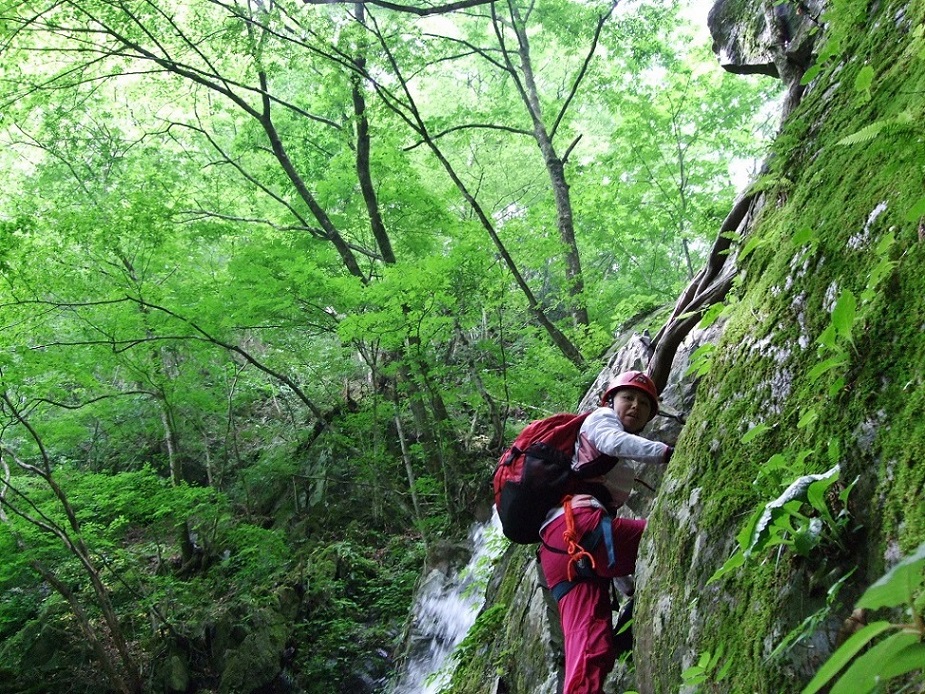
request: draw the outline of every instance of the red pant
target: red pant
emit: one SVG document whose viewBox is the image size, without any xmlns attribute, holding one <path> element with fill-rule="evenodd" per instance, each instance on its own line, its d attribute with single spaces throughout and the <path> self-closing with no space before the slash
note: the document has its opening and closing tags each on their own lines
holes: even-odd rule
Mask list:
<svg viewBox="0 0 925 694">
<path fill-rule="evenodd" d="M 578 582 L 558 603 L 565 648 L 565 678 L 563 694 L 602 694 L 605 677 L 614 667 L 616 655 L 612 625 L 612 612 L 608 581 L 585 580 Z M 641 535 L 646 526 L 645 519 L 614 518 L 611 523 L 616 559 L 615 567 L 609 567 L 606 545 L 603 541 L 591 552 L 595 560 L 595 572 L 598 576 L 610 578 L 634 573 Z M 540 560 L 548 586 L 552 587 L 567 578 L 569 556 L 564 553 L 566 546 L 563 539 L 566 523 L 564 514 L 548 525 L 542 533 L 543 543 L 539 549 Z M 576 531 L 579 537 L 596 528 L 605 513 L 600 509 L 581 507 L 574 509 Z M 561 552 L 552 551 L 543 545 L 548 545 Z"/>
</svg>

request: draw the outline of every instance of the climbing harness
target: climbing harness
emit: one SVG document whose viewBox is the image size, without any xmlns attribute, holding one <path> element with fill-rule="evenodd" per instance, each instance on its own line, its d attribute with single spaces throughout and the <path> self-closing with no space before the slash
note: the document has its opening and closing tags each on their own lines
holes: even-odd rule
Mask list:
<svg viewBox="0 0 925 694">
<path fill-rule="evenodd" d="M 594 580 L 611 580 L 595 574 L 596 562 L 591 553 L 603 540 L 607 552 L 608 568 L 613 568 L 616 564 L 616 555 L 613 542 L 612 519 L 605 513 L 596 527 L 579 538 L 577 533 L 570 495 L 563 500 L 566 528 L 563 534 L 566 550 L 564 551 L 543 543 L 544 547 L 552 552 L 569 555 L 566 579 L 549 588 L 557 603 L 581 581 Z"/>
</svg>

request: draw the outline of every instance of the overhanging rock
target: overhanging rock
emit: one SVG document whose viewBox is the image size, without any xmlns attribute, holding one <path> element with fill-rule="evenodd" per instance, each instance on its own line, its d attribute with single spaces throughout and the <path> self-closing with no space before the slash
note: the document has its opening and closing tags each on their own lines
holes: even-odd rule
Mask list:
<svg viewBox="0 0 925 694">
<path fill-rule="evenodd" d="M 737 74 L 762 74 L 780 78 L 788 84 L 798 80 L 809 64 L 823 6 L 821 0 L 771 2 L 770 0 L 718 0 L 709 11 L 707 23 L 713 40 L 713 50 L 725 70 Z"/>
</svg>

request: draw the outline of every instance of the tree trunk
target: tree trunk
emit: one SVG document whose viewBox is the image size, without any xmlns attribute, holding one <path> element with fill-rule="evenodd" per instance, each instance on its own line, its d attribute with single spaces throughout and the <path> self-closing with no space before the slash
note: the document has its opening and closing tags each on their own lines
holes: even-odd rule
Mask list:
<svg viewBox="0 0 925 694">
<path fill-rule="evenodd" d="M 110 593 L 81 536 L 81 528 L 75 512 L 64 492 L 52 477 L 52 465 L 41 438 L 4 391 L 1 397 L 15 420 L 24 427 L 39 449 L 43 467 L 32 465 L 18 459 L 12 452 L 0 450 L 4 468 L 8 469 L 4 456 L 10 455 L 21 469 L 43 480 L 61 507 L 70 529 L 43 517 L 30 514 L 29 510 L 15 508 L 6 497 L 6 492 L 10 487 L 7 473 L 0 497 L 0 504 L 14 509 L 18 516 L 31 523 L 40 530 L 54 535 L 77 560 L 93 588 L 94 595 L 110 637 L 110 644 L 103 644 L 98 637 L 98 627 L 93 626 L 83 607 L 68 586 L 37 561 L 30 562 L 33 568 L 56 589 L 69 604 L 80 628 L 92 645 L 102 667 L 116 689 L 127 694 L 136 694 L 142 691 L 140 671 L 129 649 L 110 598 Z M 121 671 L 112 655 L 113 648 L 118 656 Z"/>
<path fill-rule="evenodd" d="M 139 694 L 143 691 L 139 674 L 132 663 L 132 671 L 128 672 L 123 676 L 116 663 L 111 657 L 109 651 L 100 640 L 98 636 L 98 629 L 91 624 L 91 620 L 85 611 L 74 593 L 67 584 L 59 579 L 49 570 L 36 561 L 29 562 L 37 573 L 63 597 L 68 604 L 80 630 L 91 647 L 100 667 L 114 689 L 125 694 Z"/>
<path fill-rule="evenodd" d="M 498 235 L 494 224 L 437 145 L 421 115 L 418 111 L 411 90 L 403 77 L 384 37 L 379 34 L 380 46 L 385 52 L 405 95 L 407 111 L 397 107 L 392 94 L 383 94 L 383 103 L 408 123 L 420 136 L 424 144 L 429 148 L 464 198 L 485 230 L 525 298 L 530 312 L 537 324 L 545 330 L 555 345 L 565 357 L 577 367 L 582 368 L 585 362 L 579 350 L 558 328 L 548 317 L 505 246 Z"/>
<path fill-rule="evenodd" d="M 396 399 L 394 420 L 399 441 L 404 465 L 415 518 L 421 528 L 423 528 L 423 517 L 420 503 L 418 499 L 416 488 L 416 479 L 401 420 L 398 404 Z M 427 542 L 426 534 L 422 533 L 426 550 Z"/>
<path fill-rule="evenodd" d="M 556 153 L 549 130 L 544 122 L 534 77 L 527 34 L 518 10 L 514 3 L 509 3 L 512 21 L 518 40 L 518 53 L 525 84 L 522 94 L 533 124 L 534 137 L 540 149 L 552 188 L 557 214 L 557 228 L 565 250 L 567 291 L 569 296 L 569 305 L 574 324 L 585 326 L 589 321 L 584 301 L 584 279 L 574 229 L 574 222 L 569 190 L 565 175 L 563 159 Z"/>
<path fill-rule="evenodd" d="M 272 120 L 270 112 L 270 101 L 267 91 L 266 74 L 260 73 L 261 88 L 264 92 L 264 109 L 260 118 L 260 122 L 269 140 L 273 154 L 287 177 L 293 185 L 299 197 L 307 206 L 325 233 L 325 238 L 332 243 L 341 258 L 344 266 L 351 275 L 358 278 L 366 285 L 367 280 L 349 246 L 325 211 L 312 194 L 305 182 L 297 171 L 286 150 Z"/>
<path fill-rule="evenodd" d="M 161 420 L 164 427 L 164 441 L 167 451 L 171 482 L 175 486 L 181 485 L 183 478 L 182 466 L 179 462 L 177 440 L 177 434 L 174 426 L 172 413 L 162 392 L 162 397 L 158 398 L 161 411 Z"/>
<path fill-rule="evenodd" d="M 368 119 L 366 113 L 366 104 L 362 89 L 363 81 L 362 75 L 365 70 L 366 58 L 361 53 L 353 60 L 358 71 L 352 75 L 352 98 L 356 123 L 356 170 L 361 191 L 366 207 L 372 232 L 384 263 L 394 264 L 396 260 L 386 228 L 381 216 L 370 168 L 370 157 L 371 145 Z M 365 27 L 365 5 L 359 1 L 354 7 L 357 21 Z"/>
</svg>

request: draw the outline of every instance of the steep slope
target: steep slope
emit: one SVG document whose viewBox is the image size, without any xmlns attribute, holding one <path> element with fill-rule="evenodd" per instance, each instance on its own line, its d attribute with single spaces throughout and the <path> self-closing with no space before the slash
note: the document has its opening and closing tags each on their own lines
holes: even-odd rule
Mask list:
<svg viewBox="0 0 925 694">
<path fill-rule="evenodd" d="M 718 655 L 699 681 L 701 692 L 799 692 L 852 626 L 873 616 L 851 611 L 859 594 L 925 540 L 925 385 L 925 207 L 923 124 L 925 61 L 923 2 L 839 2 L 824 12 L 806 3 L 781 4 L 725 1 L 715 7 L 710 19 L 720 61 L 731 71 L 777 74 L 790 85 L 783 124 L 761 177 L 742 198 L 748 211 L 734 227 L 730 252 L 717 257 L 726 278 L 734 276 L 721 319 L 709 335 L 687 343 L 672 364 L 666 401 L 690 414 L 679 436 L 677 451 L 649 514 L 650 495 L 640 494 L 632 510 L 651 518 L 641 551 L 635 626 L 635 680 L 620 667 L 614 676 L 614 691 L 634 686 L 643 694 L 695 691 L 688 668 L 706 654 Z M 487 608 L 471 638 L 454 683 L 454 692 L 555 692 L 559 650 L 554 613 L 538 584 L 529 549 L 511 548 L 500 565 Z M 814 504 L 798 494 L 785 509 L 781 495 L 794 480 L 828 472 L 835 481 Z M 747 548 L 760 539 L 739 567 L 717 574 L 739 547 L 739 531 L 766 508 L 782 521 L 743 538 Z M 631 343 L 621 349 L 598 381 L 645 353 Z M 716 346 L 699 354 L 696 377 L 682 380 L 691 352 L 703 338 Z"/>
<path fill-rule="evenodd" d="M 798 692 L 834 648 L 856 597 L 899 559 L 925 541 L 925 468 L 920 461 L 925 444 L 925 317 L 922 120 L 924 71 L 921 3 L 873 3 L 838 3 L 818 20 L 825 29 L 816 65 L 803 77 L 808 86 L 784 122 L 765 175 L 756 183 L 750 221 L 738 238 L 738 276 L 728 301 L 727 321 L 658 498 L 644 545 L 636 628 L 639 691 L 676 692 L 684 670 L 703 654 L 724 648 L 728 673 L 714 691 Z M 832 518 L 804 504 L 800 509 L 809 519 L 791 518 L 795 532 L 778 535 L 799 544 L 755 551 L 743 566 L 710 583 L 709 579 L 738 546 L 736 536 L 747 520 L 799 476 L 831 469 L 838 463 L 841 477 L 824 500 Z M 777 645 L 812 614 L 816 625 L 801 632 L 805 638 L 775 653 Z M 836 497 L 855 480 L 846 508 Z"/>
</svg>

